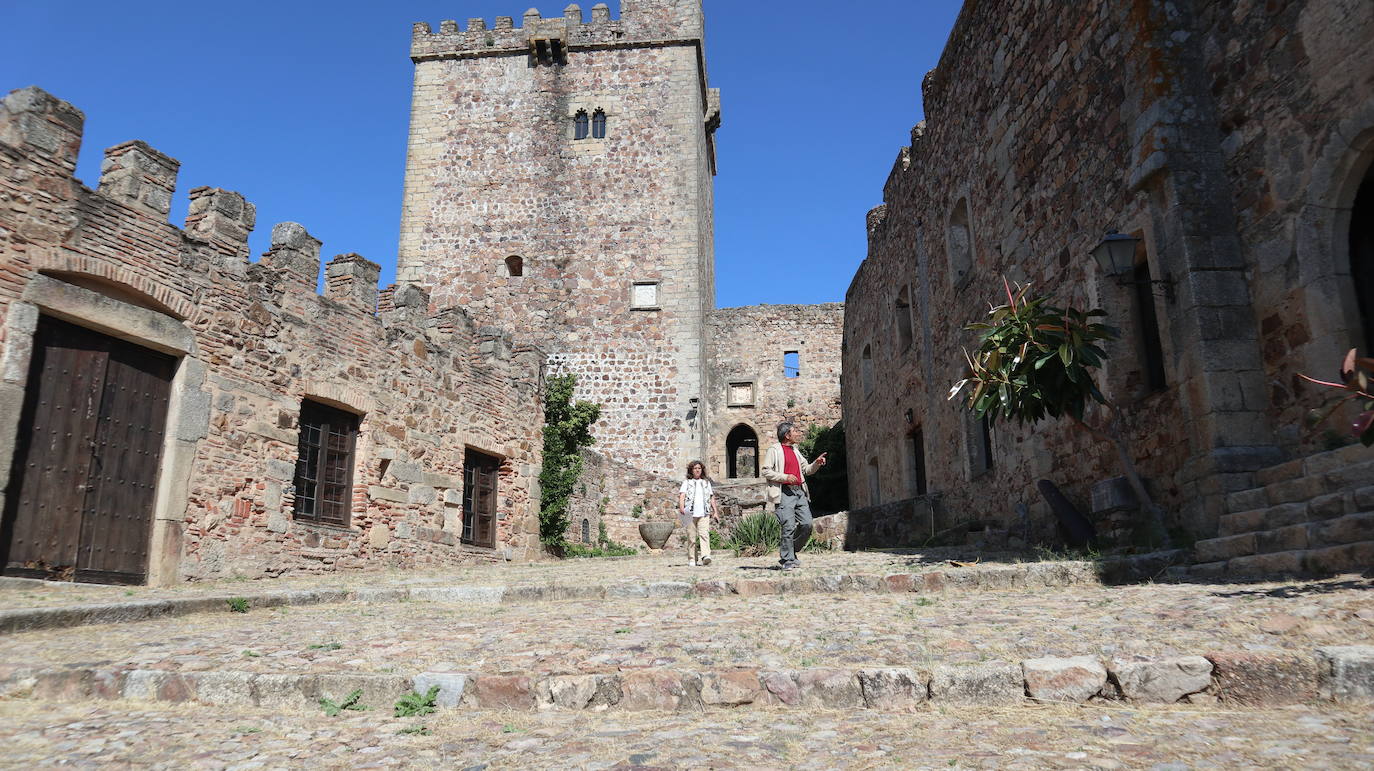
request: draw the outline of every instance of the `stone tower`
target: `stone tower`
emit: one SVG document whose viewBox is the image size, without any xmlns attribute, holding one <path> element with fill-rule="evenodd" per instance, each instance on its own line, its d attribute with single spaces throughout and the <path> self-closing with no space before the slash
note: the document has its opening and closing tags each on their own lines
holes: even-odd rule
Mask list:
<svg viewBox="0 0 1374 771">
<path fill-rule="evenodd" d="M 596 431 L 599 451 L 648 471 L 672 472 L 704 450 L 702 395 L 705 316 L 714 306 L 713 225 L 714 132 L 719 123 L 719 91 L 707 87 L 702 0 L 623 0 L 618 20 L 603 3 L 591 8 L 590 20 L 573 4 L 559 17 L 545 18 L 531 8 L 518 28 L 511 17 L 442 24 L 437 34 L 426 23 L 416 24 L 412 48 L 415 76 L 397 280 L 430 287 L 435 306 L 460 306 L 485 323 L 507 326 L 550 351 L 551 372 L 579 375 L 579 395 L 603 407 Z"/>
</svg>

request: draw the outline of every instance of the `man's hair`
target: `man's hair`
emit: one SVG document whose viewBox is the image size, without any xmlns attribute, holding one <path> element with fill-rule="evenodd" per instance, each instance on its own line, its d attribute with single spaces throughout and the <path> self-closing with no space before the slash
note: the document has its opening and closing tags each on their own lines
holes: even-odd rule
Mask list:
<svg viewBox="0 0 1374 771">
<path fill-rule="evenodd" d="M 785 442 L 790 431 L 795 427 L 793 422 L 785 421 L 777 425 L 777 434 L 779 442 Z"/>
</svg>

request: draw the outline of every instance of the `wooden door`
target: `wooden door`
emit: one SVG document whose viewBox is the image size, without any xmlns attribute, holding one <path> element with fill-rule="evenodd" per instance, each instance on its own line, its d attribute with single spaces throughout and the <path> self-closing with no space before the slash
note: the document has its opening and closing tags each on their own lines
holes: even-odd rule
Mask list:
<svg viewBox="0 0 1374 771">
<path fill-rule="evenodd" d="M 156 481 L 175 358 L 44 316 L 38 325 L 0 546 L 5 574 L 112 583 L 142 583 L 146 577 Z"/>
<path fill-rule="evenodd" d="M 492 456 L 469 450 L 465 456 L 464 479 L 464 517 L 463 540 L 470 544 L 491 548 L 495 547 L 496 525 L 497 483 L 500 461 Z"/>
</svg>

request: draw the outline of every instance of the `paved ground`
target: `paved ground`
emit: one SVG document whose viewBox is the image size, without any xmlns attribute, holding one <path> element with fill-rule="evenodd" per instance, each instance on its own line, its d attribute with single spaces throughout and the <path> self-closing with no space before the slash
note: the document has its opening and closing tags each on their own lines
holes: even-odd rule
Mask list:
<svg viewBox="0 0 1374 771">
<path fill-rule="evenodd" d="M 0 579 L 0 609 L 59 606 L 130 600 L 162 599 L 300 589 L 376 587 L 437 584 L 514 586 L 554 583 L 594 583 L 710 580 L 778 577 L 776 557 L 741 559 L 720 553 L 710 567 L 688 567 L 685 555 L 659 555 L 608 559 L 584 559 L 517 564 L 511 563 L 457 567 L 438 572 L 397 570 L 293 575 L 269 580 L 227 580 L 181 584 L 171 588 L 110 586 Z M 974 559 L 966 549 L 932 549 L 889 552 L 827 552 L 803 555 L 804 569 L 788 577 L 846 573 L 920 572 L 947 568 L 949 559 Z M 995 568 L 1030 558 L 1004 555 L 999 559 L 983 558 L 982 568 Z"/>
<path fill-rule="evenodd" d="M 1368 710 L 1294 708 L 1264 711 L 1203 711 L 1181 707 L 1155 709 L 1031 707 L 997 710 L 929 710 L 904 716 L 866 713 L 758 711 L 708 714 L 553 714 L 451 713 L 399 720 L 380 710 L 329 718 L 320 713 L 232 710 L 128 704 L 116 706 L 0 702 L 0 731 L 5 737 L 2 763 L 9 767 L 185 768 L 451 768 L 455 769 L 558 768 L 720 769 L 731 768 L 861 769 L 980 768 L 1015 769 L 1152 769 L 1159 771 L 1198 768 L 1366 769 L 1374 766 L 1374 724 Z M 426 727 L 429 735 L 399 735 L 399 729 Z"/>
<path fill-rule="evenodd" d="M 559 601 L 495 606 L 436 602 L 352 603 L 194 615 L 141 622 L 36 631 L 0 636 L 0 674 L 10 667 L 127 667 L 173 671 L 230 670 L 283 673 L 328 672 L 612 672 L 645 667 L 720 668 L 738 667 L 907 666 L 1093 654 L 1104 658 L 1198 654 L 1219 650 L 1249 651 L 1308 650 L 1326 644 L 1374 644 L 1374 580 L 1352 576 L 1328 581 L 1234 585 L 1185 584 L 992 590 L 935 595 L 874 593 Z"/>
</svg>

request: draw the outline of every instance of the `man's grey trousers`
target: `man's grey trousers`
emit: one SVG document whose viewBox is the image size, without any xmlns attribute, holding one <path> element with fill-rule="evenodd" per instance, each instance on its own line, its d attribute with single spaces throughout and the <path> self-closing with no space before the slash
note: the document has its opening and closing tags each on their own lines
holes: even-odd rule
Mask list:
<svg viewBox="0 0 1374 771">
<path fill-rule="evenodd" d="M 775 515 L 778 519 L 782 529 L 779 548 L 781 565 L 796 564 L 795 542 L 810 534 L 813 520 L 808 501 L 801 486 L 781 485 L 781 498 L 775 509 Z"/>
</svg>

